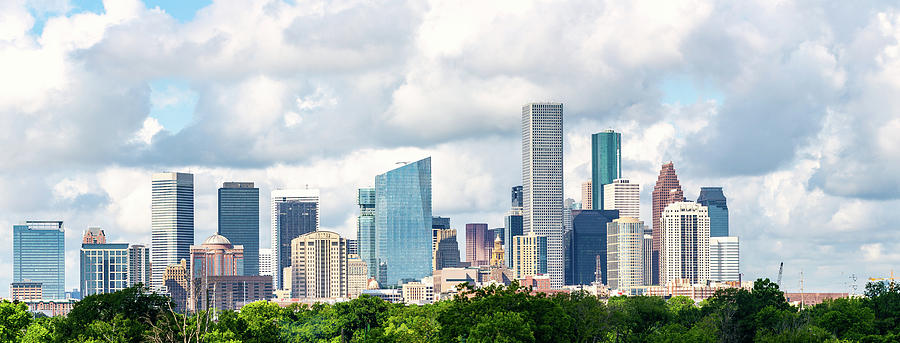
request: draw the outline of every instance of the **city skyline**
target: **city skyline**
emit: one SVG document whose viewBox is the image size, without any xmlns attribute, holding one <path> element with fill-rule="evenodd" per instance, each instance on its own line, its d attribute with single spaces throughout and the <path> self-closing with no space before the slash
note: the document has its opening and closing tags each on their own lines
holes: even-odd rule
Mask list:
<svg viewBox="0 0 900 343">
<path fill-rule="evenodd" d="M 640 186 L 641 220 L 651 226 L 649 199 L 660 163 L 674 161 L 686 199 L 698 199 L 700 187 L 722 187 L 728 199 L 730 235 L 741 238 L 741 271 L 746 279 L 777 276 L 779 262 L 785 262 L 784 288 L 798 290 L 801 269 L 807 290 L 847 291 L 850 273 L 861 279 L 884 275 L 900 264 L 896 208 L 900 203 L 900 142 L 893 133 L 900 129 L 900 117 L 889 94 L 900 87 L 892 71 L 900 60 L 890 52 L 900 34 L 889 28 L 900 26 L 892 5 L 870 3 L 806 11 L 789 4 L 777 10 L 753 3 L 730 7 L 710 2 L 649 7 L 643 4 L 596 7 L 591 4 L 490 6 L 473 18 L 442 3 L 419 7 L 403 4 L 328 6 L 315 16 L 303 6 L 276 2 L 279 11 L 265 11 L 260 4 L 248 3 L 243 11 L 221 2 L 189 10 L 187 16 L 173 16 L 174 9 L 124 1 L 105 9 L 71 0 L 69 8 L 48 8 L 29 2 L 11 4 L 4 12 L 24 21 L 12 21 L 0 40 L 17 42 L 0 47 L 4 74 L 0 116 L 5 123 L 0 181 L 0 226 L 9 232 L 23 220 L 65 221 L 65 267 L 78 266 L 79 234 L 89 227 L 103 227 L 112 242 L 151 245 L 150 174 L 167 170 L 194 174 L 194 243 L 216 232 L 216 190 L 224 181 L 255 181 L 260 191 L 260 248 L 270 246 L 268 197 L 274 189 L 321 189 L 321 229 L 356 237 L 356 189 L 373 186 L 373 176 L 393 168 L 396 163 L 433 155 L 433 214 L 450 217 L 462 243 L 465 223 L 486 222 L 489 228 L 501 227 L 509 206 L 509 188 L 520 184 L 521 104 L 547 100 L 565 103 L 563 198 L 580 199 L 580 184 L 590 178 L 590 135 L 609 129 L 622 133 L 622 175 Z M 337 20 L 356 24 L 345 37 L 324 29 Z M 78 287 L 78 272 L 66 272 L 65 290 Z M 560 26 L 572 32 L 571 39 L 557 40 Z M 12 264 L 12 253 L 5 249 L 0 265 Z M 11 279 L 0 277 L 0 293 L 6 293 Z M 134 50 L 133 41 L 161 42 Z M 661 19 L 636 28 L 652 13 Z M 534 31 L 525 42 L 512 33 Z M 549 52 L 539 56 L 527 53 L 535 46 Z M 399 18 L 385 25 L 382 18 Z"/>
</svg>

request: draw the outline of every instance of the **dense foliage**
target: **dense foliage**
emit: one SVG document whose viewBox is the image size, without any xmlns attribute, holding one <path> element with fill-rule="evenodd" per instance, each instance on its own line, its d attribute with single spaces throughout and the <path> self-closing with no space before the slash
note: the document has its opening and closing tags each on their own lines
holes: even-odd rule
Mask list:
<svg viewBox="0 0 900 343">
<path fill-rule="evenodd" d="M 395 342 L 894 342 L 900 341 L 900 287 L 881 283 L 867 284 L 865 297 L 838 299 L 800 310 L 788 304 L 776 284 L 764 279 L 756 281 L 753 290 L 727 289 L 698 304 L 685 297 L 676 297 L 666 300 L 656 297 L 615 297 L 608 301 L 583 293 L 551 295 L 533 294 L 516 285 L 475 289 L 465 286 L 454 299 L 424 306 L 407 306 L 389 303 L 367 296 L 334 305 L 294 306 L 283 308 L 271 302 L 254 302 L 236 311 L 204 312 L 186 316 L 176 313 L 167 298 L 150 293 L 140 286 L 115 293 L 90 296 L 79 302 L 67 317 L 34 318 L 21 303 L 0 302 L 0 341 L 7 342 Z"/>
</svg>

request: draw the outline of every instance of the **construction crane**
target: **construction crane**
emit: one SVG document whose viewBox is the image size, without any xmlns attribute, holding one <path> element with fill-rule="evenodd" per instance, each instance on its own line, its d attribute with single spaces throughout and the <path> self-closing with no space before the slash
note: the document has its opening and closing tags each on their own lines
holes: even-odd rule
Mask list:
<svg viewBox="0 0 900 343">
<path fill-rule="evenodd" d="M 893 270 L 891 270 L 890 275 L 890 277 L 870 278 L 869 277 L 869 281 L 882 281 L 889 280 L 891 284 L 895 284 L 894 283 L 896 279 L 894 276 L 894 274 Z"/>
<path fill-rule="evenodd" d="M 777 279 L 777 285 L 781 288 L 782 277 L 783 273 L 783 262 L 781 262 L 779 268 Z"/>
</svg>

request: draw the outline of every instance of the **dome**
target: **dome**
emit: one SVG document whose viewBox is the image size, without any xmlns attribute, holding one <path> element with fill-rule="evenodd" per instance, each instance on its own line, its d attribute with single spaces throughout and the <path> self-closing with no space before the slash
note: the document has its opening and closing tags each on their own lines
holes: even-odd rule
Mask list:
<svg viewBox="0 0 900 343">
<path fill-rule="evenodd" d="M 203 242 L 203 246 L 208 244 L 213 245 L 232 245 L 232 243 L 226 237 L 216 234 L 214 234 L 210 236 Z"/>
</svg>

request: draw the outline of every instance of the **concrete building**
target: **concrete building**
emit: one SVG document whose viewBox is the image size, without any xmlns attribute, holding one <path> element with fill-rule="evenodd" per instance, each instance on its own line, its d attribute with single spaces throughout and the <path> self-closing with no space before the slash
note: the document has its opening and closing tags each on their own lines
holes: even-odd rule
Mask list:
<svg viewBox="0 0 900 343">
<path fill-rule="evenodd" d="M 253 276 L 230 275 L 228 276 L 209 276 L 199 284 L 199 280 L 195 280 L 195 285 L 196 293 L 204 295 L 196 299 L 194 310 L 238 310 L 245 305 L 256 301 L 272 299 L 273 292 L 272 283 L 272 277 L 251 275 Z"/>
<path fill-rule="evenodd" d="M 151 224 L 152 228 L 151 261 L 152 276 L 151 283 L 152 289 L 158 290 L 163 287 L 163 278 L 165 270 L 169 265 L 178 264 L 181 259 L 190 259 L 190 247 L 194 240 L 194 179 L 191 173 L 164 172 L 152 174 Z"/>
<path fill-rule="evenodd" d="M 222 187 L 218 189 L 218 234 L 225 237 L 233 244 L 243 246 L 244 261 L 243 270 L 240 275 L 259 275 L 259 235 L 260 231 L 259 222 L 259 188 L 256 188 L 253 182 L 225 182 Z"/>
<path fill-rule="evenodd" d="M 739 241 L 738 237 L 711 237 L 709 240 L 710 256 L 710 280 L 719 282 L 736 281 L 740 281 L 740 254 Z"/>
<path fill-rule="evenodd" d="M 175 304 L 175 312 L 185 313 L 188 309 L 188 300 L 191 289 L 190 285 L 188 268 L 186 260 L 182 259 L 180 263 L 166 266 L 163 276 L 163 284 L 166 292 Z"/>
<path fill-rule="evenodd" d="M 150 248 L 144 245 L 131 245 L 128 249 L 128 261 L 129 265 L 128 270 L 129 286 L 134 286 L 138 284 L 142 284 L 146 287 L 150 287 L 151 277 L 152 273 L 151 266 Z"/>
<path fill-rule="evenodd" d="M 653 254 L 652 245 L 653 241 L 652 230 L 647 229 L 647 227 L 645 224 L 644 229 L 642 252 L 643 280 L 643 285 L 648 286 L 652 285 L 653 279 L 652 273 L 655 270 L 653 264 Z"/>
<path fill-rule="evenodd" d="M 582 209 L 589 210 L 593 209 L 593 193 L 592 180 L 588 180 L 583 182 L 581 188 L 581 197 Z"/>
<path fill-rule="evenodd" d="M 97 244 L 83 243 L 80 252 L 80 288 L 83 296 L 110 293 L 125 289 L 129 286 L 129 252 L 127 243 L 113 243 Z M 90 234 L 89 230 L 85 236 Z M 105 242 L 105 237 L 101 240 Z"/>
<path fill-rule="evenodd" d="M 485 223 L 468 223 L 466 226 L 466 260 L 472 266 L 476 266 L 489 265 L 490 258 L 490 254 L 493 244 L 493 232 L 488 230 L 488 225 Z"/>
<path fill-rule="evenodd" d="M 662 228 L 660 219 L 664 209 L 670 204 L 676 202 L 681 202 L 685 200 L 683 193 L 672 162 L 669 162 L 662 165 L 659 175 L 652 194 L 652 234 L 653 238 L 652 251 L 652 284 L 659 285 L 661 275 L 660 253 L 662 238 Z"/>
<path fill-rule="evenodd" d="M 208 276 L 229 276 L 242 275 L 244 271 L 244 253 L 243 246 L 239 245 L 234 245 L 225 236 L 214 234 L 205 239 L 201 245 L 197 246 L 191 246 L 190 250 L 191 264 L 191 268 L 190 275 L 191 279 L 201 279 Z"/>
<path fill-rule="evenodd" d="M 414 281 L 430 275 L 432 271 L 432 205 L 431 157 L 405 164 L 375 177 L 375 185 L 376 259 L 379 265 L 378 281 L 382 286 L 397 285 L 410 281 Z"/>
<path fill-rule="evenodd" d="M 606 284 L 611 289 L 625 289 L 644 285 L 643 255 L 644 223 L 636 218 L 625 217 L 614 220 L 607 225 L 607 267 L 608 275 Z"/>
<path fill-rule="evenodd" d="M 49 317 L 62 316 L 67 316 L 68 314 L 73 308 L 76 301 L 73 299 L 66 300 L 60 299 L 55 300 L 41 300 L 24 302 L 28 306 L 28 310 L 33 313 L 40 313 Z"/>
<path fill-rule="evenodd" d="M 350 298 L 357 298 L 367 286 L 369 278 L 368 268 L 368 264 L 355 254 L 348 254 L 347 268 L 348 296 Z"/>
<path fill-rule="evenodd" d="M 562 211 L 563 207 L 563 104 L 546 102 L 525 104 L 522 109 L 522 156 L 523 188 L 523 232 L 547 238 L 547 270 L 554 288 L 562 287 L 564 280 L 563 215 Z"/>
<path fill-rule="evenodd" d="M 673 282 L 687 282 L 693 284 L 705 283 L 710 277 L 709 219 L 706 206 L 691 202 L 676 202 L 667 206 L 661 216 L 661 223 L 660 276 L 661 287 Z"/>
<path fill-rule="evenodd" d="M 379 298 L 385 301 L 392 303 L 403 303 L 402 289 L 369 289 L 363 290 L 362 294 L 370 296 Z"/>
<path fill-rule="evenodd" d="M 533 232 L 520 236 L 514 236 L 512 241 L 513 255 L 513 269 L 515 278 L 520 279 L 530 275 L 540 275 L 547 274 L 548 267 L 547 260 L 548 238 L 544 236 L 540 236 Z"/>
<path fill-rule="evenodd" d="M 456 229 L 446 229 L 432 228 L 433 254 L 432 258 L 433 264 L 432 270 L 436 270 L 447 268 L 458 267 L 460 263 L 460 254 L 457 240 Z"/>
<path fill-rule="evenodd" d="M 260 267 L 259 271 L 260 275 L 272 276 L 274 275 L 273 266 L 274 261 L 272 255 L 272 249 L 266 248 L 262 248 L 264 249 L 260 249 Z M 274 286 L 274 280 L 273 282 L 273 288 Z"/>
<path fill-rule="evenodd" d="M 64 285 L 65 281 L 65 231 L 62 221 L 28 221 L 13 226 L 13 275 L 12 282 L 20 282 L 29 281 L 42 283 L 42 298 L 46 300 L 64 299 L 65 295 Z"/>
<path fill-rule="evenodd" d="M 621 217 L 640 218 L 640 184 L 632 183 L 627 179 L 619 178 L 604 186 L 604 210 L 618 210 Z"/>
<path fill-rule="evenodd" d="M 10 287 L 11 297 L 12 301 L 17 301 L 30 302 L 41 301 L 43 297 L 42 292 L 42 283 L 38 282 L 25 281 L 21 282 L 13 282 Z"/>
<path fill-rule="evenodd" d="M 271 236 L 273 287 L 279 289 L 285 286 L 281 280 L 284 267 L 290 266 L 291 261 L 291 241 L 303 234 L 319 230 L 319 210 L 320 206 L 319 201 L 320 193 L 318 189 L 281 189 L 272 191 L 271 196 Z M 280 205 L 287 202 L 291 202 L 287 205 Z"/>
<path fill-rule="evenodd" d="M 292 241 L 292 277 L 291 298 L 347 298 L 349 294 L 348 283 L 348 260 L 346 239 L 340 237 L 337 233 L 326 231 L 317 231 L 302 235 Z"/>
<path fill-rule="evenodd" d="M 433 303 L 435 300 L 433 278 L 429 276 L 420 281 L 409 282 L 402 285 L 401 289 L 403 302 L 407 304 L 414 304 L 421 305 Z"/>
</svg>

